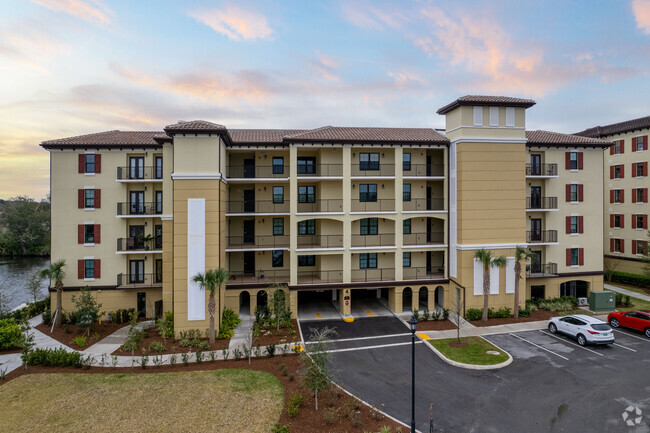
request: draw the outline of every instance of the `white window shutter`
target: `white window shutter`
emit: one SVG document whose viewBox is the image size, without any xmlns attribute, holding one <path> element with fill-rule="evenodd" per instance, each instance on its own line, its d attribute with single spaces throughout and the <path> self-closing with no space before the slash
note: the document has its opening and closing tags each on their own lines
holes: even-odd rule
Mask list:
<svg viewBox="0 0 650 433">
<path fill-rule="evenodd" d="M 490 126 L 498 126 L 499 122 L 498 117 L 499 107 L 490 107 L 489 116 Z"/>
<path fill-rule="evenodd" d="M 483 107 L 481 106 L 475 106 L 473 107 L 474 121 L 474 126 L 482 126 L 483 124 Z"/>
<path fill-rule="evenodd" d="M 492 266 L 490 268 L 490 295 L 499 294 L 499 273 L 500 269 L 498 267 Z"/>
<path fill-rule="evenodd" d="M 481 261 L 477 259 L 474 259 L 474 295 L 479 296 L 483 294 L 483 265 Z"/>
<path fill-rule="evenodd" d="M 515 264 L 515 257 L 507 257 L 506 260 L 506 294 L 510 294 L 514 293 L 515 281 L 515 272 L 514 268 Z"/>
<path fill-rule="evenodd" d="M 506 107 L 506 127 L 514 127 L 515 125 L 515 108 L 513 107 Z"/>
</svg>

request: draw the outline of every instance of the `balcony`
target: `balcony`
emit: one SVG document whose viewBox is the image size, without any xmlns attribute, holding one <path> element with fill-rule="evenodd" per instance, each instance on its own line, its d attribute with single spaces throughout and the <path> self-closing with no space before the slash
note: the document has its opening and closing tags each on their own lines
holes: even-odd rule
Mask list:
<svg viewBox="0 0 650 433">
<path fill-rule="evenodd" d="M 535 230 L 533 231 L 526 231 L 526 243 L 558 243 L 558 234 L 556 230 Z"/>
<path fill-rule="evenodd" d="M 153 166 L 136 166 L 130 167 L 117 167 L 117 181 L 146 182 L 162 182 L 162 168 Z"/>
<path fill-rule="evenodd" d="M 125 274 L 121 273 L 117 275 L 117 288 L 135 288 L 158 287 L 162 287 L 162 275 L 150 274 Z"/>
<path fill-rule="evenodd" d="M 250 273 L 236 272 L 234 271 L 230 273 L 230 278 L 227 284 L 229 285 L 260 284 L 283 283 L 289 283 L 289 269 L 282 269 L 280 270 L 259 270 L 249 274 Z"/>
<path fill-rule="evenodd" d="M 558 209 L 557 197 L 526 197 L 526 210 L 554 210 Z"/>
<path fill-rule="evenodd" d="M 117 204 L 117 217 L 132 216 L 137 216 L 158 215 L 162 214 L 162 208 L 163 210 L 162 202 L 122 202 Z"/>
<path fill-rule="evenodd" d="M 271 214 L 276 213 L 289 213 L 289 202 L 285 201 L 281 203 L 275 203 L 271 200 L 250 200 L 232 201 L 232 200 L 228 202 L 228 213 L 236 214 L 241 213 L 267 213 Z"/>
<path fill-rule="evenodd" d="M 162 252 L 162 239 L 139 240 L 138 238 L 132 237 L 125 238 L 117 238 L 117 252 L 125 252 L 129 253 L 140 252 Z"/>
<path fill-rule="evenodd" d="M 286 178 L 289 177 L 289 165 L 278 165 L 274 166 L 269 164 L 270 165 L 242 165 L 226 166 L 226 176 L 229 180 L 234 179 Z"/>
<path fill-rule="evenodd" d="M 316 164 L 318 165 L 307 167 L 299 168 L 297 174 L 297 178 L 330 177 L 343 177 L 343 164 Z"/>
<path fill-rule="evenodd" d="M 298 279 L 298 284 L 308 284 L 331 283 L 339 283 L 343 282 L 342 270 L 316 270 L 312 271 L 298 271 L 297 275 Z"/>
<path fill-rule="evenodd" d="M 298 248 L 343 248 L 343 235 L 298 235 Z"/>
<path fill-rule="evenodd" d="M 403 177 L 444 177 L 444 164 L 412 164 L 408 165 L 404 164 L 403 167 Z"/>
<path fill-rule="evenodd" d="M 406 246 L 437 245 L 442 245 L 445 241 L 444 236 L 444 232 L 432 232 L 428 233 L 415 233 L 403 234 L 403 245 Z"/>
<path fill-rule="evenodd" d="M 444 267 L 437 268 L 415 267 L 403 267 L 403 280 L 421 280 L 440 279 L 444 278 Z"/>
<path fill-rule="evenodd" d="M 351 271 L 351 281 L 354 282 L 385 281 L 395 281 L 395 268 L 373 268 L 371 269 L 355 269 Z"/>
<path fill-rule="evenodd" d="M 395 233 L 383 233 L 381 234 L 371 235 L 367 235 L 353 234 L 351 241 L 351 247 L 395 247 Z"/>
<path fill-rule="evenodd" d="M 384 164 L 374 163 L 362 164 L 356 163 L 358 164 L 352 164 L 351 169 L 351 177 L 395 177 L 395 168 L 394 164 Z"/>
<path fill-rule="evenodd" d="M 403 211 L 414 212 L 441 211 L 444 211 L 444 198 L 413 198 L 409 201 L 403 201 Z"/>
<path fill-rule="evenodd" d="M 352 199 L 351 208 L 352 212 L 395 212 L 395 199 L 378 199 L 374 201 L 362 201 L 358 199 Z"/>
<path fill-rule="evenodd" d="M 558 177 L 557 171 L 558 167 L 556 163 L 533 164 L 527 163 L 526 166 L 526 177 L 536 177 L 540 178 L 551 177 Z"/>
<path fill-rule="evenodd" d="M 269 235 L 249 236 L 245 235 L 243 236 L 228 236 L 227 241 L 228 249 L 237 249 L 266 248 L 289 248 L 289 235 Z"/>
<path fill-rule="evenodd" d="M 533 263 L 533 264 L 526 266 L 526 274 L 527 278 L 539 278 L 551 276 L 557 276 L 557 263 L 548 263 L 542 264 Z"/>
<path fill-rule="evenodd" d="M 298 203 L 297 210 L 298 213 L 311 213 L 332 212 L 343 213 L 343 199 L 318 199 L 313 202 L 305 203 Z"/>
</svg>

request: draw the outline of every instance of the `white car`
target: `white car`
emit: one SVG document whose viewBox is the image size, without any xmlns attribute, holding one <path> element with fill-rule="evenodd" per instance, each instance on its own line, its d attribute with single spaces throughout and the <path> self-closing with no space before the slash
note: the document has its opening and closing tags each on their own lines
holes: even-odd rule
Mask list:
<svg viewBox="0 0 650 433">
<path fill-rule="evenodd" d="M 612 328 L 605 322 L 591 316 L 580 314 L 560 317 L 554 317 L 549 320 L 548 328 L 550 332 L 554 334 L 559 332 L 570 336 L 576 338 L 578 343 L 582 346 L 589 344 L 610 344 L 614 343 L 614 337 Z"/>
</svg>

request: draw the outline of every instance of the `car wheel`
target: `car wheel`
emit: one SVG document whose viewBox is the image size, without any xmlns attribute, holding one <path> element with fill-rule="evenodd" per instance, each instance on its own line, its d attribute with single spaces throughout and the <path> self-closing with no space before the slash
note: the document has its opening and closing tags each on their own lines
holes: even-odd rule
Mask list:
<svg viewBox="0 0 650 433">
<path fill-rule="evenodd" d="M 554 323 L 550 323 L 548 326 L 549 331 L 553 334 L 557 333 L 557 328 L 555 324 Z"/>
<path fill-rule="evenodd" d="M 644 331 L 644 332 L 646 336 L 646 337 L 650 338 L 650 328 L 646 328 Z"/>
<path fill-rule="evenodd" d="M 578 344 L 581 346 L 585 346 L 587 341 L 586 342 L 586 338 L 581 334 L 580 333 L 577 337 Z"/>
<path fill-rule="evenodd" d="M 609 322 L 611 327 L 614 328 L 618 328 L 620 325 L 619 321 L 615 318 L 611 318 Z"/>
</svg>

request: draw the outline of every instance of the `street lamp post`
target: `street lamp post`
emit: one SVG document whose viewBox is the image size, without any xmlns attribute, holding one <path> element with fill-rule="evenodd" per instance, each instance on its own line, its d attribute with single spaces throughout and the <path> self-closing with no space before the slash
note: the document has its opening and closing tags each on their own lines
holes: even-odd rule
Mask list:
<svg viewBox="0 0 650 433">
<path fill-rule="evenodd" d="M 415 333 L 418 322 L 413 316 L 409 321 L 410 330 L 412 334 L 412 406 L 411 429 L 411 433 L 416 433 L 415 420 Z"/>
</svg>

